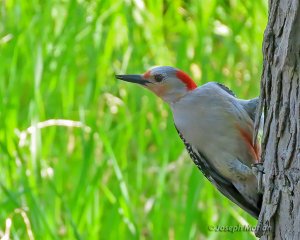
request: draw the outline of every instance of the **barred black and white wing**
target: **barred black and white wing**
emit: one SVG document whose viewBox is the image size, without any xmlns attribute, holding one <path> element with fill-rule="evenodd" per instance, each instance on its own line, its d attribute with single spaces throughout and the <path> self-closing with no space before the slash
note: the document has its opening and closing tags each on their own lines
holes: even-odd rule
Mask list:
<svg viewBox="0 0 300 240">
<path fill-rule="evenodd" d="M 250 214 L 257 219 L 259 215 L 260 211 L 260 206 L 259 208 L 260 202 L 257 207 L 247 201 L 236 188 L 233 184 L 222 176 L 218 172 L 207 160 L 203 153 L 196 149 L 190 144 L 186 141 L 182 134 L 179 131 L 176 126 L 175 126 L 179 135 L 183 142 L 189 154 L 193 161 L 200 170 L 209 181 L 225 196 L 242 208 Z"/>
</svg>

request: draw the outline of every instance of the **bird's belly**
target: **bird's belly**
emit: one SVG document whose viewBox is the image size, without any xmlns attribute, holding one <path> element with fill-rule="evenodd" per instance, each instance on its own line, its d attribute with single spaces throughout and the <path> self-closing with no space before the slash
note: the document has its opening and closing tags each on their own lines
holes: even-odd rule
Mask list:
<svg viewBox="0 0 300 240">
<path fill-rule="evenodd" d="M 226 126 L 222 125 L 222 127 L 216 122 L 210 121 L 212 122 L 191 122 L 185 121 L 184 123 L 180 122 L 175 122 L 176 126 L 188 143 L 204 155 L 209 163 L 211 165 L 222 175 L 228 179 L 235 180 L 244 180 L 248 175 L 252 175 L 250 167 L 242 163 L 241 159 L 250 158 L 247 154 L 247 147 L 239 137 L 237 130 L 232 126 L 228 125 Z M 212 129 L 211 126 L 215 126 Z"/>
</svg>

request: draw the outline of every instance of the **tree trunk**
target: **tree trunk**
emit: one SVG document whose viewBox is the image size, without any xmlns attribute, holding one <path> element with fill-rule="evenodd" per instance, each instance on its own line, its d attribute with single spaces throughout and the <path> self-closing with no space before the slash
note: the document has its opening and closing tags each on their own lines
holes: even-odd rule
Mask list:
<svg viewBox="0 0 300 240">
<path fill-rule="evenodd" d="M 267 27 L 265 31 L 263 47 L 264 61 L 263 72 L 261 86 L 261 97 L 256 122 L 257 124 L 260 113 L 264 112 L 264 131 L 262 139 L 262 160 L 264 163 L 264 187 L 263 204 L 259 219 L 256 235 L 262 239 L 300 239 L 300 129 L 300 93 L 299 89 L 300 63 L 300 13 L 299 0 L 269 0 L 269 17 Z"/>
</svg>

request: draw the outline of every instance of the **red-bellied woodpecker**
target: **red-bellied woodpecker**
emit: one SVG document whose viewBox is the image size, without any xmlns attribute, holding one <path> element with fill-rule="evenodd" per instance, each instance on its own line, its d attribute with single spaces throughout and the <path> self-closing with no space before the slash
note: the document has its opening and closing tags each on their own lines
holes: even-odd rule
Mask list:
<svg viewBox="0 0 300 240">
<path fill-rule="evenodd" d="M 252 215 L 257 218 L 259 214 L 261 206 L 261 195 L 258 193 L 256 176 L 252 172 L 251 165 L 259 162 L 260 148 L 257 142 L 253 143 L 254 117 L 258 99 L 246 100 L 237 99 L 233 93 L 225 86 L 214 82 L 210 82 L 198 87 L 194 82 L 187 74 L 180 70 L 172 67 L 164 66 L 159 66 L 151 69 L 144 74 L 134 75 L 116 75 L 116 78 L 129 82 L 140 84 L 153 92 L 169 104 L 172 110 L 175 126 L 188 151 L 191 158 L 205 176 L 221 193 Z"/>
</svg>

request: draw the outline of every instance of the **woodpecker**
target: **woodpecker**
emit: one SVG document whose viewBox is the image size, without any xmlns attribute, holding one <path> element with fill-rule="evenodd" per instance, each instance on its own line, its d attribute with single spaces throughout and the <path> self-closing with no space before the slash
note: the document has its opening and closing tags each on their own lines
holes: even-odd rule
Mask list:
<svg viewBox="0 0 300 240">
<path fill-rule="evenodd" d="M 169 104 L 172 111 L 175 127 L 187 150 L 192 160 L 211 183 L 224 195 L 257 219 L 261 208 L 261 195 L 258 191 L 257 179 L 252 170 L 251 165 L 259 162 L 260 152 L 259 142 L 253 140 L 254 122 L 256 107 L 258 103 L 258 98 L 247 100 L 238 99 L 230 89 L 220 83 L 210 82 L 198 87 L 189 75 L 181 70 L 170 66 L 160 66 L 152 68 L 143 74 L 116 75 L 117 79 L 138 84 L 148 89 Z"/>
</svg>

